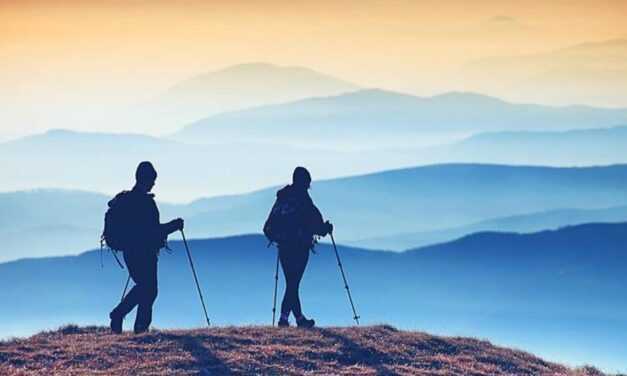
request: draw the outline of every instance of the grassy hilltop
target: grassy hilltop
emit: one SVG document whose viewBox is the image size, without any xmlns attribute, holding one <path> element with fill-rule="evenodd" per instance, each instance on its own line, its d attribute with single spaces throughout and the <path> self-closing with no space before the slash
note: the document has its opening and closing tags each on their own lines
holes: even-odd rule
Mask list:
<svg viewBox="0 0 627 376">
<path fill-rule="evenodd" d="M 107 375 L 148 374 L 153 375 L 246 375 L 250 374 L 291 375 L 309 374 L 372 375 L 604 375 L 592 368 L 573 369 L 546 361 L 524 352 L 495 346 L 487 342 L 469 338 L 435 336 L 419 332 L 400 331 L 388 326 L 375 326 L 356 328 L 279 329 L 266 327 L 232 327 L 190 330 L 160 330 L 141 335 L 111 335 L 107 328 L 67 326 L 56 331 L 41 333 L 27 339 L 18 339 L 0 343 L 0 375 L 42 374 Z"/>
</svg>

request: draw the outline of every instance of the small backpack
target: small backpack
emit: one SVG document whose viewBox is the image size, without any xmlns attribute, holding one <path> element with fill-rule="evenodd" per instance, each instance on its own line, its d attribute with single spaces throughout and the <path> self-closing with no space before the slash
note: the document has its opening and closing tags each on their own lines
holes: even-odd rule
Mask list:
<svg viewBox="0 0 627 376">
<path fill-rule="evenodd" d="M 264 225 L 263 230 L 264 234 L 270 242 L 278 243 L 300 239 L 303 237 L 305 230 L 303 222 L 303 203 L 293 197 L 279 197 L 275 202 Z"/>
</svg>

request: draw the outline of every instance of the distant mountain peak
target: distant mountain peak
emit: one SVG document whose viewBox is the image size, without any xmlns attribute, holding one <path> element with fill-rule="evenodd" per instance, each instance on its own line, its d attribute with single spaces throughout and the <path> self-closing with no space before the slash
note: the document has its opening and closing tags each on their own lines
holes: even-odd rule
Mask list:
<svg viewBox="0 0 627 376">
<path fill-rule="evenodd" d="M 44 137 L 121 137 L 131 137 L 149 139 L 159 140 L 159 138 L 139 133 L 111 132 L 86 131 L 82 131 L 70 129 L 58 128 L 54 128 L 56 129 L 51 129 L 43 133 L 35 134 L 29 137 L 43 136 Z"/>
<path fill-rule="evenodd" d="M 88 148 L 96 146 L 111 145 L 120 147 L 124 145 L 135 147 L 148 144 L 158 145 L 172 144 L 176 142 L 172 140 L 167 140 L 153 136 L 136 133 L 119 133 L 107 132 L 83 131 L 67 129 L 51 129 L 42 133 L 37 133 L 29 135 L 13 140 L 2 143 L 1 145 L 11 148 L 27 147 L 34 148 L 40 152 L 47 148 L 58 149 L 71 148 L 75 150 L 82 148 Z"/>
<path fill-rule="evenodd" d="M 50 129 L 45 132 L 44 135 L 49 136 L 61 136 L 74 135 L 79 133 L 78 131 L 70 130 L 71 129 L 53 128 L 55 129 Z"/>
<path fill-rule="evenodd" d="M 452 91 L 432 96 L 431 99 L 452 102 L 477 103 L 505 104 L 509 104 L 509 103 L 499 98 L 478 93 L 465 91 Z"/>
<path fill-rule="evenodd" d="M 349 82 L 307 67 L 299 66 L 286 66 L 263 62 L 252 62 L 248 63 L 242 63 L 225 67 L 220 69 L 198 74 L 178 83 L 168 90 L 171 92 L 185 90 L 204 85 L 213 85 L 220 82 L 222 86 L 236 88 L 244 89 L 249 84 L 254 84 L 255 81 L 261 81 L 281 79 L 297 79 L 318 80 L 323 81 L 330 85 L 337 85 L 342 87 L 346 90 L 358 89 L 359 86 Z M 247 83 L 238 81 L 238 80 L 254 80 Z M 299 83 L 294 82 L 295 85 Z"/>
<path fill-rule="evenodd" d="M 206 74 L 226 73 L 224 72 L 237 73 L 260 73 L 272 71 L 299 71 L 308 72 L 316 74 L 324 74 L 312 69 L 307 67 L 299 66 L 293 66 L 281 65 L 272 63 L 264 62 L 248 62 L 228 66 L 214 71 L 209 72 Z"/>
<path fill-rule="evenodd" d="M 379 88 L 374 87 L 372 88 L 366 88 L 347 93 L 339 95 L 342 96 L 373 96 L 371 97 L 379 96 L 410 97 L 416 97 L 412 95 L 405 93 L 390 90 Z"/>
<path fill-rule="evenodd" d="M 421 99 L 420 98 L 409 94 L 378 88 L 367 88 L 365 89 L 359 89 L 335 95 L 315 98 L 310 98 L 304 99 L 305 101 L 310 100 L 317 100 L 342 101 L 348 100 L 371 101 L 395 101 L 400 99 L 411 100 Z"/>
<path fill-rule="evenodd" d="M 329 96 L 318 98 L 310 98 L 304 99 L 304 101 L 313 100 L 336 100 L 340 101 L 348 99 L 361 100 L 395 101 L 400 99 L 401 102 L 410 101 L 418 102 L 425 101 L 431 101 L 442 102 L 453 105 L 456 104 L 512 104 L 498 98 L 473 92 L 459 92 L 455 91 L 429 96 L 417 96 L 412 94 L 379 88 L 374 87 L 372 88 L 366 88 L 348 92 L 337 95 Z"/>
<path fill-rule="evenodd" d="M 230 70 L 240 70 L 261 69 L 273 69 L 280 68 L 280 66 L 276 64 L 272 63 L 264 62 L 244 62 L 246 63 L 233 64 L 221 69 L 216 70 L 215 72 L 218 72 Z"/>
<path fill-rule="evenodd" d="M 178 126 L 221 113 L 243 110 L 243 109 L 301 100 L 306 98 L 330 96 L 360 89 L 359 85 L 307 67 L 295 66 L 285 66 L 262 62 L 252 62 L 234 65 L 206 72 L 201 72 L 176 83 L 142 107 L 141 111 L 152 123 L 155 119 L 173 129 Z"/>
</svg>

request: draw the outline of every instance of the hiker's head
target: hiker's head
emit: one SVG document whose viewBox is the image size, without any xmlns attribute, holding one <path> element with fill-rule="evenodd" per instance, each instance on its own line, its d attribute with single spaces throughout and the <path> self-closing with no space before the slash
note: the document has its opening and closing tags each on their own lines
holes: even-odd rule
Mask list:
<svg viewBox="0 0 627 376">
<path fill-rule="evenodd" d="M 155 181 L 157 177 L 157 173 L 153 165 L 149 161 L 144 161 L 139 164 L 136 171 L 135 175 L 136 179 L 136 186 L 142 190 L 146 192 L 150 192 L 155 184 Z"/>
<path fill-rule="evenodd" d="M 306 168 L 298 166 L 300 167 L 296 167 L 293 173 L 293 181 L 292 179 L 293 186 L 306 190 L 310 188 L 310 186 L 312 179 L 310 174 Z"/>
</svg>

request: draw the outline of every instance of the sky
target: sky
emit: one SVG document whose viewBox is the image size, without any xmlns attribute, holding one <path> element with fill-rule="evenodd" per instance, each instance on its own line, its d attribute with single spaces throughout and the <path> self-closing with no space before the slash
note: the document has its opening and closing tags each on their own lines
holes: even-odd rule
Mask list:
<svg viewBox="0 0 627 376">
<path fill-rule="evenodd" d="M 470 90 L 507 97 L 517 82 L 503 86 L 504 78 L 489 74 L 474 79 L 465 70 L 468 64 L 492 57 L 540 55 L 582 43 L 627 39 L 627 1 L 503 1 L 481 0 L 470 3 L 465 1 L 283 1 L 39 0 L 2 0 L 0 5 L 0 101 L 5 108 L 0 137 L 64 125 L 55 123 L 63 119 L 68 124 L 91 112 L 95 117 L 110 106 L 132 106 L 150 99 L 183 79 L 238 63 L 257 62 L 305 66 L 367 87 L 379 87 L 421 95 L 429 95 L 454 90 Z M 561 93 L 534 97 L 532 87 L 506 99 L 564 104 L 575 102 L 612 106 L 623 105 L 621 92 L 600 96 L 555 98 Z M 622 76 L 623 65 L 609 68 Z M 79 106 L 81 113 L 68 113 Z M 515 68 L 515 73 L 528 68 Z"/>
</svg>

